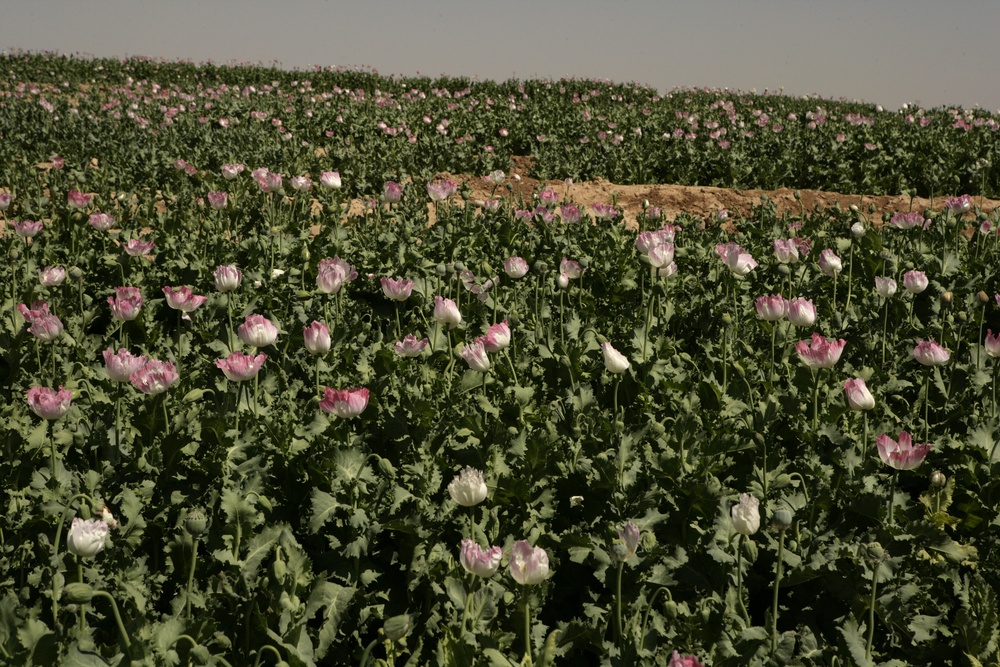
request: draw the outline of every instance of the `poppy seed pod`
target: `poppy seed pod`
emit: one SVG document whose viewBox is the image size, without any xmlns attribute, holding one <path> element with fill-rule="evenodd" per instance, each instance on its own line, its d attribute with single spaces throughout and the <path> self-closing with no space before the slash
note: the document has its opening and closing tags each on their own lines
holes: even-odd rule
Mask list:
<svg viewBox="0 0 1000 667">
<path fill-rule="evenodd" d="M 185 520 L 185 529 L 191 536 L 196 537 L 203 535 L 207 531 L 208 525 L 208 519 L 204 512 L 200 509 L 195 508 L 189 511 Z"/>
<path fill-rule="evenodd" d="M 779 509 L 773 513 L 771 521 L 771 529 L 777 532 L 784 532 L 791 527 L 793 519 L 793 515 L 791 511 L 787 509 Z"/>
</svg>

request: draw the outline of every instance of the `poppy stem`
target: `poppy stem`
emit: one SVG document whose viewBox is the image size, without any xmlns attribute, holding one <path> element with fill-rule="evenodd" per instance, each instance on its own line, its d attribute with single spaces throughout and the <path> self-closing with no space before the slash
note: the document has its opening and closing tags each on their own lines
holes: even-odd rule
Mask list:
<svg viewBox="0 0 1000 667">
<path fill-rule="evenodd" d="M 236 383 L 237 390 L 236 394 L 235 411 L 234 409 L 235 417 L 235 421 L 236 439 L 239 439 L 240 433 L 239 419 L 240 401 L 242 391 L 243 383 Z"/>
<path fill-rule="evenodd" d="M 889 525 L 894 525 L 894 499 L 897 483 L 898 473 L 894 473 L 892 477 L 888 505 L 888 517 Z"/>
<path fill-rule="evenodd" d="M 723 382 L 722 384 L 723 394 L 727 394 L 728 378 L 728 326 L 724 324 L 723 329 L 723 366 L 722 370 L 723 376 Z"/>
<path fill-rule="evenodd" d="M 863 436 L 862 459 L 862 465 L 864 465 L 864 461 L 867 456 L 868 430 L 868 420 L 867 411 L 864 411 L 863 416 Z"/>
<path fill-rule="evenodd" d="M 197 552 L 199 540 L 199 536 L 194 536 L 193 538 L 191 563 L 188 578 L 186 602 L 186 617 L 190 619 L 191 607 L 191 598 L 193 594 L 194 577 L 197 559 Z"/>
<path fill-rule="evenodd" d="M 110 601 L 113 613 L 119 630 L 120 636 L 126 650 L 126 656 L 131 645 L 126 631 L 115 599 L 108 592 L 99 590 L 95 592 L 95 597 L 98 596 L 106 597 Z"/>
<path fill-rule="evenodd" d="M 783 557 L 785 537 L 785 530 L 781 530 L 779 534 L 779 540 L 774 589 L 772 611 L 771 652 L 773 656 L 776 651 L 778 636 L 777 626 L 779 613 L 779 593 L 783 567 Z"/>
<path fill-rule="evenodd" d="M 881 358 L 883 367 L 885 364 L 885 352 L 886 346 L 887 324 L 889 305 L 889 300 L 887 297 L 885 300 L 885 309 L 883 321 L 882 344 L 882 353 Z"/>
<path fill-rule="evenodd" d="M 836 315 L 837 311 L 837 300 L 838 274 L 837 272 L 834 272 L 833 278 L 834 282 L 833 289 L 833 314 Z"/>
<path fill-rule="evenodd" d="M 46 429 L 49 436 L 50 451 L 51 457 L 51 474 L 50 478 L 53 483 L 53 486 L 58 487 L 57 468 L 57 455 L 56 446 L 52 432 L 52 422 L 47 420 L 46 423 Z"/>
<path fill-rule="evenodd" d="M 992 384 L 992 415 L 995 419 L 997 412 L 997 367 L 1000 366 L 1000 362 L 994 362 L 994 370 L 993 374 L 994 376 Z"/>
<path fill-rule="evenodd" d="M 847 296 L 845 304 L 844 319 L 846 324 L 852 295 L 853 279 L 853 266 L 854 246 L 854 242 L 852 241 L 849 255 L 848 288 Z"/>
<path fill-rule="evenodd" d="M 767 380 L 769 384 L 772 380 L 773 371 L 775 363 L 775 350 L 776 336 L 778 325 L 777 321 L 772 323 L 771 348 L 771 358 Z"/>
<path fill-rule="evenodd" d="M 742 562 L 742 553 L 745 535 L 741 534 L 738 544 L 737 551 L 737 597 L 741 613 L 748 626 L 750 625 L 750 618 L 743 600 Z"/>
<path fill-rule="evenodd" d="M 623 643 L 624 638 L 622 616 L 622 580 L 623 576 L 624 562 L 619 562 L 616 581 L 616 612 L 615 621 L 616 637 L 619 644 Z"/>
<path fill-rule="evenodd" d="M 819 379 L 820 373 L 819 369 L 814 369 L 814 385 L 813 408 L 813 430 L 815 431 L 818 427 L 818 414 L 819 406 L 818 402 L 819 392 Z"/>
<path fill-rule="evenodd" d="M 643 341 L 643 347 L 641 357 L 641 363 L 645 363 L 646 359 L 646 350 L 649 343 L 650 333 L 650 328 L 652 320 L 653 302 L 653 295 L 652 293 L 654 285 L 653 276 L 656 269 L 651 267 L 651 280 L 650 293 L 647 298 L 647 305 Z"/>
<path fill-rule="evenodd" d="M 524 628 L 525 656 L 521 664 L 529 666 L 533 664 L 532 658 L 531 631 L 530 604 L 530 600 L 528 590 L 526 589 L 523 597 L 524 615 Z"/>
<path fill-rule="evenodd" d="M 872 567 L 872 582 L 869 608 L 868 631 L 868 636 L 866 646 L 866 661 L 870 661 L 872 652 L 874 635 L 875 611 L 877 592 L 878 564 Z"/>
<path fill-rule="evenodd" d="M 924 440 L 927 441 L 929 434 L 929 379 L 930 371 L 929 368 L 925 371 L 924 394 L 925 404 L 924 417 L 925 425 Z"/>
</svg>

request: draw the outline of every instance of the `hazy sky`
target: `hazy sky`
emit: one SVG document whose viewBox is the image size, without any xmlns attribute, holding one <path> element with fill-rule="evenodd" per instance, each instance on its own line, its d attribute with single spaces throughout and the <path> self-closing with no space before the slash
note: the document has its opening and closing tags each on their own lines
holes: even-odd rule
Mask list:
<svg viewBox="0 0 1000 667">
<path fill-rule="evenodd" d="M 745 90 L 783 87 L 786 93 L 865 99 L 893 109 L 905 102 L 1000 109 L 1000 0 L 618 0 L 508 0 L 500 3 L 471 0 L 175 0 L 155 2 L 140 0 L 0 0 L 0 49 L 49 50 L 105 56 L 145 55 L 170 59 L 275 62 L 289 68 L 316 65 L 366 65 L 386 74 L 462 75 L 496 79 L 570 76 L 642 82 L 666 91 L 676 86 L 730 87 Z"/>
</svg>

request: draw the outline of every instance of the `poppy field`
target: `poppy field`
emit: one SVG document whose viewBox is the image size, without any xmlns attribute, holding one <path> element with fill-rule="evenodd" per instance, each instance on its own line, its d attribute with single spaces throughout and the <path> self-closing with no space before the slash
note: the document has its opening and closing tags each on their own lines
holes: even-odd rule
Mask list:
<svg viewBox="0 0 1000 667">
<path fill-rule="evenodd" d="M 997 370 L 1000 360 L 1000 213 L 981 202 L 1000 193 L 1000 117 L 985 111 L 911 106 L 891 112 L 867 103 L 704 89 L 660 92 L 640 85 L 581 80 L 484 82 L 388 77 L 357 68 L 290 72 L 258 65 L 215 65 L 15 53 L 0 57 L 0 240 L 8 259 L 0 271 L 0 663 L 23 665 L 667 665 L 671 667 L 773 665 L 991 665 L 1000 661 Z M 780 212 L 765 196 L 751 210 L 668 217 L 654 200 L 627 226 L 619 202 L 579 200 L 576 184 L 594 178 L 633 184 L 665 182 L 738 188 L 811 188 L 859 193 L 858 206 Z M 936 197 L 934 207 L 884 214 L 860 199 L 861 193 Z M 514 157 L 533 157 L 532 177 L 559 180 L 525 196 Z M 473 197 L 470 177 L 491 195 Z"/>
</svg>

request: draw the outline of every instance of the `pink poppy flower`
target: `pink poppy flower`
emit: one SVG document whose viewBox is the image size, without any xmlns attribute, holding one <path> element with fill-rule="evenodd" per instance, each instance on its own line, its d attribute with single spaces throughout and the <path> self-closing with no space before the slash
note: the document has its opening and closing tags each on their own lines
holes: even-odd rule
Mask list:
<svg viewBox="0 0 1000 667">
<path fill-rule="evenodd" d="M 312 188 L 312 182 L 308 177 L 302 176 L 295 176 L 290 179 L 290 184 L 293 190 L 300 192 L 309 192 Z"/>
<path fill-rule="evenodd" d="M 433 201 L 444 201 L 457 191 L 457 184 L 451 180 L 447 179 L 439 182 L 428 183 L 426 187 L 429 198 Z"/>
<path fill-rule="evenodd" d="M 304 345 L 309 353 L 315 355 L 322 355 L 328 353 L 331 347 L 331 339 L 329 329 L 324 323 L 314 320 L 311 324 L 304 328 L 303 332 L 304 340 Z"/>
<path fill-rule="evenodd" d="M 675 650 L 672 655 L 667 667 L 702 667 L 702 665 L 694 655 L 682 655 L 677 651 Z"/>
<path fill-rule="evenodd" d="M 336 390 L 326 387 L 324 391 L 324 398 L 319 405 L 322 411 L 329 414 L 333 414 L 343 419 L 350 419 L 358 416 L 366 409 L 369 398 L 369 390 L 365 388 L 345 390 Z"/>
<path fill-rule="evenodd" d="M 962 214 L 971 210 L 972 206 L 970 195 L 966 194 L 957 197 L 951 197 L 946 200 L 945 205 L 946 210 L 954 214 Z"/>
<path fill-rule="evenodd" d="M 112 228 L 116 222 L 115 218 L 109 214 L 105 213 L 95 213 L 89 216 L 89 223 L 96 231 L 106 231 Z"/>
<path fill-rule="evenodd" d="M 341 189 L 342 185 L 342 181 L 339 172 L 322 172 L 320 179 L 321 186 L 327 189 Z"/>
<path fill-rule="evenodd" d="M 864 379 L 860 378 L 853 378 L 845 381 L 844 386 L 845 395 L 849 406 L 852 410 L 861 411 L 869 410 L 875 407 L 875 400 L 866 386 Z"/>
<path fill-rule="evenodd" d="M 274 343 L 278 335 L 278 329 L 271 321 L 259 314 L 251 314 L 246 317 L 244 323 L 238 327 L 237 334 L 240 339 L 246 344 L 256 348 L 265 347 Z"/>
<path fill-rule="evenodd" d="M 484 550 L 473 540 L 467 538 L 462 540 L 460 555 L 460 561 L 463 568 L 468 572 L 477 576 L 485 578 L 491 577 L 498 571 L 503 555 L 502 547 L 494 546 Z"/>
<path fill-rule="evenodd" d="M 130 321 L 136 319 L 143 304 L 143 299 L 139 288 L 133 287 L 115 287 L 116 297 L 108 297 L 108 303 L 111 308 L 112 314 L 115 319 L 121 321 Z"/>
<path fill-rule="evenodd" d="M 42 315 L 49 315 L 49 307 L 46 301 L 35 301 L 30 308 L 23 304 L 18 304 L 18 310 L 27 323 L 31 324 L 34 320 Z"/>
<path fill-rule="evenodd" d="M 817 369 L 830 369 L 838 362 L 846 343 L 844 339 L 837 341 L 829 340 L 817 333 L 813 333 L 811 342 L 803 341 L 798 342 L 795 348 L 800 359 L 807 367 Z"/>
<path fill-rule="evenodd" d="M 386 181 L 383 190 L 383 197 L 385 202 L 390 203 L 398 203 L 402 197 L 402 186 L 398 183 L 391 181 Z"/>
<path fill-rule="evenodd" d="M 338 257 L 322 260 L 319 264 L 316 282 L 319 290 L 324 293 L 331 294 L 337 294 L 345 282 L 353 281 L 358 275 L 354 267 Z"/>
<path fill-rule="evenodd" d="M 840 273 L 843 267 L 841 259 L 835 254 L 833 250 L 828 248 L 821 253 L 819 260 L 819 266 L 822 273 L 828 277 L 833 277 Z"/>
<path fill-rule="evenodd" d="M 878 451 L 880 458 L 886 465 L 899 470 L 909 470 L 918 467 L 923 461 L 931 449 L 930 444 L 924 443 L 914 445 L 910 434 L 901 430 L 897 441 L 884 434 L 879 435 L 876 441 Z"/>
<path fill-rule="evenodd" d="M 560 216 L 563 222 L 567 224 L 575 224 L 579 223 L 582 217 L 582 211 L 576 206 L 572 204 L 565 204 L 560 207 Z"/>
<path fill-rule="evenodd" d="M 151 359 L 146 362 L 142 368 L 131 375 L 130 380 L 135 387 L 147 395 L 156 395 L 164 392 L 180 378 L 173 363 Z"/>
<path fill-rule="evenodd" d="M 813 326 L 817 318 L 817 312 L 812 300 L 807 300 L 802 297 L 786 301 L 786 314 L 789 320 L 794 326 L 801 327 Z"/>
<path fill-rule="evenodd" d="M 504 269 L 507 275 L 514 279 L 519 279 L 528 273 L 529 268 L 526 261 L 520 257 L 516 256 L 513 256 L 504 261 Z"/>
<path fill-rule="evenodd" d="M 419 340 L 412 334 L 408 334 L 404 339 L 395 342 L 394 349 L 397 355 L 404 357 L 416 357 L 420 355 L 429 343 L 429 341 L 426 337 Z"/>
<path fill-rule="evenodd" d="M 242 272 L 234 265 L 219 265 L 214 273 L 214 279 L 216 288 L 219 292 L 226 293 L 233 291 L 240 286 L 242 278 Z"/>
<path fill-rule="evenodd" d="M 216 191 L 209 191 L 206 196 L 209 204 L 212 209 L 217 210 L 226 209 L 228 202 L 228 196 L 226 192 Z"/>
<path fill-rule="evenodd" d="M 988 355 L 995 358 L 1000 358 L 1000 334 L 994 336 L 991 329 L 988 329 L 987 336 L 984 345 L 985 350 Z"/>
<path fill-rule="evenodd" d="M 613 220 L 618 217 L 619 213 L 612 205 L 600 203 L 592 203 L 592 210 L 596 219 L 601 220 Z"/>
<path fill-rule="evenodd" d="M 896 293 L 897 285 L 893 278 L 880 276 L 875 278 L 875 282 L 876 292 L 882 297 L 887 299 L 892 297 Z"/>
<path fill-rule="evenodd" d="M 433 316 L 436 321 L 450 328 L 456 328 L 462 321 L 462 316 L 456 304 L 453 300 L 435 296 L 435 303 Z"/>
<path fill-rule="evenodd" d="M 70 207 L 79 209 L 86 208 L 91 202 L 94 196 L 93 194 L 85 194 L 73 189 L 71 189 L 68 194 L 67 198 L 67 202 Z"/>
<path fill-rule="evenodd" d="M 913 270 L 904 274 L 903 279 L 904 288 L 912 294 L 919 294 L 927 289 L 929 282 L 927 277 L 924 272 Z"/>
<path fill-rule="evenodd" d="M 781 319 L 785 316 L 787 309 L 787 301 L 780 295 L 769 295 L 756 298 L 755 305 L 758 318 L 767 321 L 773 322 Z"/>
<path fill-rule="evenodd" d="M 129 382 L 132 374 L 140 370 L 145 366 L 147 359 L 144 355 L 134 356 L 126 349 L 120 349 L 115 353 L 109 348 L 103 351 L 103 356 L 108 377 L 115 382 Z"/>
<path fill-rule="evenodd" d="M 491 353 L 501 351 L 509 346 L 511 338 L 511 332 L 507 319 L 502 322 L 491 325 L 488 329 L 487 333 L 482 339 L 486 351 Z"/>
<path fill-rule="evenodd" d="M 517 583 L 524 585 L 533 585 L 543 583 L 550 575 L 550 568 L 548 555 L 542 547 L 532 547 L 527 540 L 522 540 L 515 543 L 511 554 L 509 567 L 511 575 Z"/>
<path fill-rule="evenodd" d="M 566 257 L 563 257 L 560 263 L 559 270 L 561 274 L 565 274 L 570 280 L 580 278 L 584 270 L 577 261 L 567 259 Z"/>
<path fill-rule="evenodd" d="M 745 251 L 742 247 L 735 243 L 730 242 L 726 245 L 720 244 L 716 246 L 716 253 L 723 262 L 735 275 L 744 276 L 750 273 L 757 265 L 757 263 L 750 254 Z"/>
<path fill-rule="evenodd" d="M 122 243 L 122 247 L 127 254 L 131 256 L 143 256 L 151 253 L 155 246 L 154 242 L 145 242 L 139 239 L 134 238 L 127 241 L 129 242 Z"/>
<path fill-rule="evenodd" d="M 195 310 L 207 301 L 207 297 L 193 294 L 189 287 L 183 286 L 176 288 L 165 286 L 162 290 L 166 298 L 168 306 L 176 310 L 180 311 L 186 315 Z"/>
<path fill-rule="evenodd" d="M 63 331 L 63 325 L 60 319 L 56 315 L 49 313 L 41 313 L 34 317 L 28 330 L 36 339 L 44 341 L 51 341 L 56 339 Z"/>
<path fill-rule="evenodd" d="M 950 358 L 950 353 L 944 348 L 934 341 L 930 340 L 925 341 L 918 339 L 918 344 L 913 351 L 913 357 L 921 364 L 925 366 L 932 366 L 941 365 L 948 362 Z"/>
<path fill-rule="evenodd" d="M 234 382 L 242 382 L 256 377 L 267 358 L 267 355 L 262 353 L 255 356 L 237 351 L 230 354 L 226 359 L 216 360 L 217 367 L 222 370 L 227 379 Z"/>
<path fill-rule="evenodd" d="M 224 164 L 221 169 L 221 172 L 225 180 L 235 180 L 245 169 L 245 165 L 237 163 L 235 164 Z"/>
<path fill-rule="evenodd" d="M 406 300 L 410 297 L 414 285 L 414 281 L 405 279 L 391 279 L 387 277 L 382 277 L 380 282 L 384 295 L 391 300 L 401 302 Z"/>
<path fill-rule="evenodd" d="M 40 284 L 46 287 L 58 286 L 64 282 L 67 274 L 65 268 L 61 266 L 49 266 L 39 271 L 39 280 Z"/>
<path fill-rule="evenodd" d="M 464 346 L 459 353 L 467 362 L 470 368 L 475 371 L 485 373 L 489 371 L 490 367 L 490 362 L 482 339 L 478 339 L 472 343 Z"/>
<path fill-rule="evenodd" d="M 12 221 L 11 224 L 18 236 L 27 239 L 36 236 L 43 228 L 43 223 L 39 221 L 27 220 L 21 221 Z"/>
<path fill-rule="evenodd" d="M 38 416 L 47 420 L 56 420 L 66 415 L 70 408 L 72 396 L 71 392 L 60 386 L 58 391 L 45 387 L 30 387 L 27 392 L 27 401 L 30 409 Z"/>
</svg>

